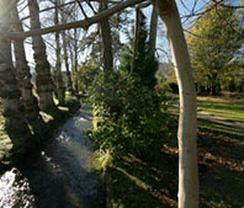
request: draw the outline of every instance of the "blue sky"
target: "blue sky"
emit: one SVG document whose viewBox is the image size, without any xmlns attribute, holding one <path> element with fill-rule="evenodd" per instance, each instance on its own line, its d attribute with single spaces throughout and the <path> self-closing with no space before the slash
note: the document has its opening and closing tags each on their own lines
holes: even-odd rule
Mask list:
<svg viewBox="0 0 244 208">
<path fill-rule="evenodd" d="M 209 0 L 176 0 L 179 10 L 181 16 L 189 15 L 193 12 L 198 12 L 203 10 L 206 5 L 211 1 Z M 158 34 L 158 38 L 157 45 L 160 61 L 167 61 L 168 55 L 166 57 L 165 53 L 169 54 L 169 48 L 167 40 L 165 36 L 165 33 L 161 22 L 159 27 Z M 28 62 L 29 62 L 32 67 L 34 64 L 33 57 L 33 53 L 32 46 L 29 44 L 25 44 Z M 55 62 L 55 53 L 53 53 L 53 49 L 49 46 L 47 44 L 48 58 L 50 62 L 52 66 Z M 190 26 L 194 21 L 194 18 L 187 19 L 183 18 L 182 17 L 183 26 L 186 28 Z M 151 11 L 151 7 L 146 8 L 148 9 L 144 9 L 145 14 L 148 16 L 148 20 L 150 20 Z M 43 37 L 47 40 L 51 40 L 53 39 L 53 35 L 46 35 Z M 237 4 L 239 4 L 239 0 L 228 0 L 231 2 L 236 5 Z M 80 60 L 84 59 L 84 58 L 81 54 L 80 56 Z M 46 14 L 42 14 L 42 16 L 49 16 Z M 30 38 L 26 41 L 31 42 Z M 48 17 L 51 18 L 53 17 Z M 122 39 L 123 41 L 123 36 Z"/>
</svg>

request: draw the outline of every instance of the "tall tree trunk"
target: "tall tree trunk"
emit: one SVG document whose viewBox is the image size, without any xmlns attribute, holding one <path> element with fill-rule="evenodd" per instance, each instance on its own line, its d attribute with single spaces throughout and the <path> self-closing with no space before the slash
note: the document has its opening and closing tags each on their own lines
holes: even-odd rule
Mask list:
<svg viewBox="0 0 244 208">
<path fill-rule="evenodd" d="M 36 86 L 37 92 L 39 96 L 39 106 L 41 110 L 51 112 L 55 112 L 56 108 L 53 100 L 53 96 L 54 86 L 52 82 L 50 65 L 47 59 L 45 43 L 40 35 L 39 35 L 32 36 L 34 54 L 34 58 L 36 63 Z M 42 28 L 41 27 L 39 15 L 39 6 L 37 2 L 37 0 L 28 0 L 28 5 L 30 13 L 30 17 L 31 29 L 33 30 Z"/>
<path fill-rule="evenodd" d="M 63 44 L 64 56 L 64 58 L 66 71 L 67 83 L 67 90 L 72 93 L 73 93 L 73 89 L 72 82 L 71 74 L 69 65 L 68 56 L 68 50 L 67 46 L 68 47 L 66 34 L 64 30 L 62 33 Z"/>
<path fill-rule="evenodd" d="M 21 100 L 21 93 L 18 87 L 16 77 L 16 72 L 13 67 L 11 53 L 11 45 L 10 41 L 1 36 L 0 39 L 0 95 L 3 109 L 3 113 L 6 120 L 5 124 L 5 128 L 12 141 L 13 145 L 12 151 L 15 153 L 24 151 L 29 141 L 31 134 L 28 127 L 24 112 L 23 107 Z M 1 16 L 4 12 L 4 9 L 8 7 L 9 3 L 9 0 L 1 0 L 0 3 L 0 31 L 5 33 L 9 32 L 10 26 L 10 15 L 11 14 L 7 13 L 3 16 Z"/>
<path fill-rule="evenodd" d="M 215 96 L 220 95 L 221 93 L 221 87 L 220 82 L 218 76 L 218 74 L 217 73 L 213 73 L 211 77 L 210 75 L 211 90 L 210 95 Z"/>
<path fill-rule="evenodd" d="M 134 71 L 136 66 L 136 62 L 138 61 L 138 50 L 139 46 L 140 32 L 141 32 L 140 29 L 141 18 L 142 13 L 140 9 L 140 7 L 136 7 L 136 15 L 135 19 L 134 34 L 133 52 L 133 55 L 131 65 L 131 70 Z"/>
<path fill-rule="evenodd" d="M 113 70 L 113 59 L 112 44 L 111 27 L 110 28 L 109 18 L 103 18 L 100 22 L 101 29 L 102 43 L 102 50 L 104 65 L 104 70 L 107 72 L 112 72 Z M 108 4 L 107 0 L 101 0 L 100 2 L 100 6 L 99 10 L 100 12 L 105 10 L 108 8 Z"/>
<path fill-rule="evenodd" d="M 65 103 L 65 91 L 62 74 L 61 67 L 61 55 L 60 38 L 60 33 L 58 32 L 55 33 L 56 49 L 56 59 L 55 76 L 56 80 L 57 84 L 56 83 L 57 89 L 57 95 L 59 102 L 60 105 L 64 105 Z M 54 5 L 55 3 L 55 5 L 54 24 L 57 25 L 59 24 L 59 18 L 58 7 L 60 4 L 59 0 L 55 0 Z"/>
<path fill-rule="evenodd" d="M 149 56 L 154 58 L 155 56 L 156 47 L 157 35 L 158 18 L 158 13 L 157 15 L 156 9 L 157 8 L 153 7 L 151 18 L 150 27 L 149 45 Z"/>
<path fill-rule="evenodd" d="M 192 68 L 186 42 L 177 7 L 175 1 L 171 0 L 154 0 L 153 2 L 156 7 L 159 14 L 165 24 L 167 29 L 167 33 L 170 43 L 174 61 L 176 74 L 179 86 L 180 104 L 180 109 L 178 133 L 179 157 L 179 174 L 178 207 L 181 208 L 197 208 L 199 205 L 199 187 L 198 176 L 197 153 L 196 126 L 197 122 L 196 115 L 196 95 L 192 72 Z"/>
<path fill-rule="evenodd" d="M 23 40 L 22 39 L 18 39 L 14 41 L 14 51 L 16 63 L 16 72 L 18 83 L 21 93 L 23 99 L 23 103 L 25 108 L 25 111 L 28 121 L 33 128 L 35 132 L 39 132 L 41 131 L 43 126 L 43 122 L 41 117 L 39 113 L 39 110 L 37 98 L 34 96 L 32 91 L 33 87 L 32 83 L 31 82 L 31 76 L 30 69 L 27 63 L 26 58 Z M 16 3 L 12 10 L 11 15 L 12 13 L 13 28 L 15 32 L 23 32 L 23 29 L 21 21 L 20 22 L 17 9 L 17 5 Z"/>
<path fill-rule="evenodd" d="M 74 42 L 74 72 L 77 73 L 78 71 L 78 43 L 77 45 L 78 41 L 77 29 L 75 27 L 74 32 L 74 39 L 75 37 Z M 79 93 L 78 80 L 77 78 L 74 84 L 74 87 L 76 91 L 76 93 Z"/>
</svg>

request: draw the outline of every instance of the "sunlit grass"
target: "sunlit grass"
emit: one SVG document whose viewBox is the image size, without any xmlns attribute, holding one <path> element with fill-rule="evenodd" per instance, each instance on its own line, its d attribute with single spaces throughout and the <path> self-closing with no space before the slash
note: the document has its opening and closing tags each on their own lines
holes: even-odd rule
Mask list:
<svg viewBox="0 0 244 208">
<path fill-rule="evenodd" d="M 198 127 L 200 130 L 207 131 L 215 132 L 217 134 L 222 134 L 229 135 L 227 136 L 234 138 L 232 139 L 237 139 L 243 141 L 244 141 L 244 131 L 240 129 L 219 124 L 209 121 L 203 119 L 199 119 L 198 122 Z"/>
<path fill-rule="evenodd" d="M 244 122 L 244 102 L 238 102 L 238 103 L 233 100 L 232 100 L 221 98 L 201 97 L 198 97 L 198 112 L 206 112 L 210 115 L 221 119 L 224 120 L 236 122 Z"/>
<path fill-rule="evenodd" d="M 112 163 L 112 159 L 111 152 L 109 150 L 103 151 L 104 150 L 99 150 L 95 152 L 93 159 L 93 167 L 96 171 L 103 172 L 105 171 L 107 167 L 109 167 Z"/>
<path fill-rule="evenodd" d="M 54 121 L 54 117 L 51 115 L 45 112 L 41 111 L 40 114 L 42 118 L 45 123 L 50 123 L 48 122 Z"/>
<path fill-rule="evenodd" d="M 0 107 L 0 162 L 4 157 L 4 156 L 8 155 L 8 153 L 12 148 L 12 144 L 10 139 L 5 130 L 4 131 L 5 120 L 2 114 L 2 110 Z"/>
<path fill-rule="evenodd" d="M 205 115 L 213 117 L 221 120 L 240 123 L 244 123 L 244 100 L 233 100 L 225 98 L 215 97 L 198 97 L 197 100 L 197 108 L 198 116 L 203 115 Z M 179 113 L 178 102 L 178 97 L 174 96 L 171 103 L 169 105 L 169 109 L 168 107 L 169 112 L 174 113 L 172 114 L 177 114 Z"/>
</svg>

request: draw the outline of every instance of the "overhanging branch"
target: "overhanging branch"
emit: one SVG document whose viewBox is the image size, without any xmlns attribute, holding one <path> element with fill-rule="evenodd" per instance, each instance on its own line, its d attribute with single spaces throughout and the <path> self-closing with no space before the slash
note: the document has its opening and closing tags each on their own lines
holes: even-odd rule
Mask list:
<svg viewBox="0 0 244 208">
<path fill-rule="evenodd" d="M 143 2 L 145 2 L 145 0 L 127 0 L 127 1 L 120 3 L 113 7 L 101 12 L 97 14 L 92 17 L 79 21 L 77 21 L 69 23 L 62 24 L 54 26 L 41 29 L 37 29 L 25 32 L 12 32 L 5 34 L 4 34 L 7 38 L 12 39 L 24 39 L 31 36 L 42 35 L 49 33 L 57 32 L 70 29 L 77 28 L 82 28 L 86 30 L 93 24 L 97 23 L 97 22 L 101 21 L 101 19 L 111 16 L 116 13 L 127 8 Z"/>
</svg>

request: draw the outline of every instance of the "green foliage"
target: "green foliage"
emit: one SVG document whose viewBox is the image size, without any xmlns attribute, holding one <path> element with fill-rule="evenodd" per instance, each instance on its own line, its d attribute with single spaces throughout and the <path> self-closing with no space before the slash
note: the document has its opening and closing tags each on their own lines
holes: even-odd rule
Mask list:
<svg viewBox="0 0 244 208">
<path fill-rule="evenodd" d="M 158 63 L 154 56 L 149 56 L 149 52 L 150 50 L 148 40 L 148 31 L 146 23 L 146 19 L 143 13 L 141 11 L 139 17 L 139 21 L 138 36 L 135 35 L 136 40 L 134 40 L 134 44 L 131 40 L 129 42 L 125 47 L 120 59 L 120 69 L 131 73 L 138 77 L 141 80 L 142 84 L 146 85 L 151 88 L 154 88 L 157 82 L 155 75 L 158 68 Z"/>
<path fill-rule="evenodd" d="M 131 40 L 126 44 L 124 49 L 120 58 L 120 65 L 117 70 L 113 74 L 109 74 L 102 72 L 97 76 L 92 88 L 89 92 L 90 98 L 90 102 L 93 107 L 94 121 L 93 119 L 94 128 L 90 135 L 97 145 L 103 150 L 109 149 L 113 156 L 119 156 L 131 153 L 138 155 L 155 156 L 159 153 L 164 142 L 164 138 L 168 138 L 166 129 L 168 118 L 166 114 L 165 95 L 165 91 L 161 88 L 159 94 L 156 88 L 156 79 L 155 74 L 157 70 L 157 62 L 154 57 L 149 57 L 148 35 L 145 17 L 141 12 L 141 17 L 135 43 Z"/>
<path fill-rule="evenodd" d="M 227 91 L 234 92 L 244 92 L 244 66 L 243 61 L 242 61 L 236 60 L 238 61 L 235 61 L 224 70 L 220 77 L 221 77 L 222 88 Z"/>
<path fill-rule="evenodd" d="M 195 24 L 191 31 L 193 33 L 188 36 L 188 43 L 192 60 L 194 72 L 195 79 L 199 86 L 205 86 L 209 91 L 213 95 L 218 93 L 218 87 L 220 91 L 220 76 L 233 58 L 237 52 L 241 47 L 241 31 L 240 31 L 238 15 L 234 9 L 217 6 L 215 8 L 208 12 L 199 20 Z"/>
<path fill-rule="evenodd" d="M 88 92 L 89 91 L 89 87 L 91 87 L 91 83 L 92 83 L 95 77 L 98 73 L 99 69 L 98 66 L 90 62 L 87 63 L 87 64 L 82 67 L 79 68 L 77 72 L 73 73 L 73 77 L 74 83 L 77 83 L 78 85 L 78 90 L 83 94 L 81 95 L 86 95 Z"/>
<path fill-rule="evenodd" d="M 148 154 L 152 153 L 155 154 L 155 151 L 159 151 L 163 143 L 163 138 L 167 135 L 166 130 L 167 116 L 162 110 L 161 105 L 164 98 L 164 94 L 158 95 L 156 91 L 152 91 L 149 87 L 142 85 L 140 79 L 134 76 L 131 76 L 127 73 L 123 72 L 119 72 L 106 77 L 104 73 L 100 74 L 91 97 L 91 102 L 95 109 L 95 116 L 100 118 L 96 129 L 92 132 L 91 136 L 98 145 L 103 149 L 112 149 L 113 153 L 120 154 L 131 152 L 139 154 Z"/>
</svg>

